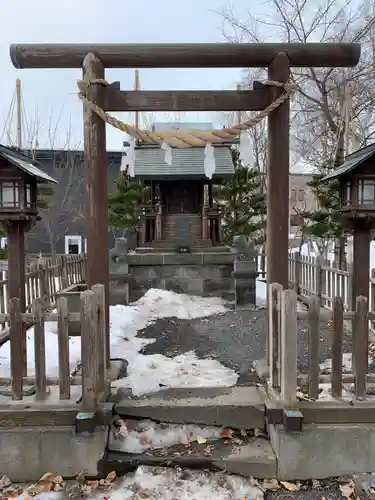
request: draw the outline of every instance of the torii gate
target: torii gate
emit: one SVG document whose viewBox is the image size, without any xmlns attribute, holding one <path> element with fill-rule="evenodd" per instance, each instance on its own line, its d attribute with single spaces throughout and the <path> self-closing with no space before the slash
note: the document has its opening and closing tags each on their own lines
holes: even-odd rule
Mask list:
<svg viewBox="0 0 375 500">
<path fill-rule="evenodd" d="M 15 68 L 81 68 L 85 78 L 92 82 L 87 93 L 88 98 L 106 111 L 214 111 L 263 110 L 284 92 L 281 88 L 255 85 L 254 90 L 216 91 L 122 91 L 116 86 L 104 86 L 105 68 L 225 68 L 268 67 L 268 79 L 280 82 L 288 82 L 290 75 L 290 67 L 354 67 L 360 58 L 360 45 L 351 43 L 261 44 L 218 44 L 15 44 L 10 46 L 10 57 Z M 288 289 L 289 182 L 289 151 L 290 107 L 288 99 L 269 115 L 268 122 L 267 235 L 267 283 L 277 282 Z M 108 255 L 107 160 L 105 122 L 94 112 L 85 106 L 84 115 L 84 170 L 86 189 L 87 247 L 87 278 L 89 287 L 97 283 L 105 284 L 108 316 L 109 260 Z M 109 343 L 107 351 L 109 358 Z"/>
</svg>

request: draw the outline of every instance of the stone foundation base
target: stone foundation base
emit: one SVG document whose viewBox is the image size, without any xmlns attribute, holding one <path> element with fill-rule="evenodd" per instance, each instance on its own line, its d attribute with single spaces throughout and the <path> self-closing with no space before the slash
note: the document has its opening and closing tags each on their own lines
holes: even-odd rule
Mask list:
<svg viewBox="0 0 375 500">
<path fill-rule="evenodd" d="M 284 430 L 283 425 L 268 425 L 269 434 L 272 447 L 276 455 L 278 463 L 278 478 L 285 480 L 324 479 L 329 477 L 360 473 L 371 472 L 375 471 L 375 424 L 342 424 L 336 425 L 324 424 L 309 424 L 303 426 L 303 432 L 288 432 Z"/>
<path fill-rule="evenodd" d="M 188 254 L 180 254 L 168 252 L 157 252 L 128 254 L 126 258 L 129 266 L 129 272 L 132 277 L 130 287 L 130 301 L 138 300 L 149 288 L 157 288 L 169 290 L 179 293 L 206 296 L 217 296 L 230 301 L 234 301 L 234 280 L 232 276 L 234 256 L 229 252 L 209 252 L 205 251 Z"/>
</svg>

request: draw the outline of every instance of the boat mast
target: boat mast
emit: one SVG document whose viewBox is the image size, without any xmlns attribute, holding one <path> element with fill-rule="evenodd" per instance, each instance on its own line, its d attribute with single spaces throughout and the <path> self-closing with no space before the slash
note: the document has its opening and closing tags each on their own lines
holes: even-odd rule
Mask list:
<svg viewBox="0 0 375 500">
<path fill-rule="evenodd" d="M 17 147 L 22 150 L 22 102 L 21 87 L 21 83 L 20 79 L 16 79 L 16 99 L 17 121 Z"/>
</svg>

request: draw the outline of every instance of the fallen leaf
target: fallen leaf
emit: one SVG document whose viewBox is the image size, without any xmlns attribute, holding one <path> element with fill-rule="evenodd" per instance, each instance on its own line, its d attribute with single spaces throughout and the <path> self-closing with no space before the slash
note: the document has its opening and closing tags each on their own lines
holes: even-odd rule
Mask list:
<svg viewBox="0 0 375 500">
<path fill-rule="evenodd" d="M 53 491 L 54 484 L 53 483 L 48 481 L 42 481 L 41 483 L 39 479 L 38 483 L 30 485 L 25 491 L 27 493 L 31 495 L 32 496 L 34 496 L 40 493 L 44 493 Z"/>
<path fill-rule="evenodd" d="M 44 474 L 43 474 L 39 480 L 38 482 L 44 482 L 42 481 L 49 482 L 54 482 L 54 479 L 59 476 L 56 476 L 58 475 L 48 472 Z"/>
<path fill-rule="evenodd" d="M 116 472 L 114 471 L 112 471 L 107 475 L 106 480 L 106 481 L 111 482 L 113 482 L 116 478 Z"/>
<path fill-rule="evenodd" d="M 99 486 L 99 481 L 97 480 L 93 480 L 91 481 L 87 481 L 87 485 L 91 488 L 93 489 L 97 489 Z"/>
<path fill-rule="evenodd" d="M 76 480 L 79 484 L 80 483 L 84 484 L 85 482 L 85 471 L 80 471 L 78 475 L 76 476 Z"/>
<path fill-rule="evenodd" d="M 12 482 L 5 474 L 0 480 L 0 489 L 6 488 L 12 484 Z"/>
<path fill-rule="evenodd" d="M 64 489 L 63 485 L 61 484 L 55 484 L 53 490 L 54 492 L 58 492 Z"/>
<path fill-rule="evenodd" d="M 92 487 L 90 485 L 84 484 L 86 485 L 81 485 L 81 487 L 80 491 L 82 496 L 89 495 L 92 491 Z"/>
<path fill-rule="evenodd" d="M 300 486 L 296 484 L 284 481 L 280 481 L 280 483 L 286 490 L 291 491 L 298 491 L 300 488 Z"/>
<path fill-rule="evenodd" d="M 275 491 L 280 488 L 279 481 L 278 483 L 277 479 L 273 478 L 274 479 L 264 479 L 262 483 L 262 488 L 265 490 Z"/>
<path fill-rule="evenodd" d="M 198 435 L 197 437 L 197 441 L 199 444 L 203 444 L 207 442 L 207 439 L 205 437 Z"/>
<path fill-rule="evenodd" d="M 223 439 L 232 439 L 233 435 L 233 433 L 232 429 L 228 428 L 222 428 L 220 431 L 220 438 Z"/>
<path fill-rule="evenodd" d="M 152 496 L 153 492 L 152 490 L 145 488 L 147 489 L 143 489 L 137 493 L 142 498 L 148 498 Z"/>
<path fill-rule="evenodd" d="M 17 489 L 15 490 L 7 491 L 3 494 L 1 496 L 2 499 L 16 498 L 22 494 L 22 490 Z"/>
<path fill-rule="evenodd" d="M 120 419 L 117 419 L 115 423 L 115 433 L 120 436 L 125 437 L 128 435 L 128 429 L 126 424 L 124 420 Z"/>
<path fill-rule="evenodd" d="M 346 499 L 350 499 L 352 496 L 354 492 L 354 485 L 351 481 L 350 483 L 342 485 L 339 485 L 339 488 L 342 494 Z"/>
</svg>

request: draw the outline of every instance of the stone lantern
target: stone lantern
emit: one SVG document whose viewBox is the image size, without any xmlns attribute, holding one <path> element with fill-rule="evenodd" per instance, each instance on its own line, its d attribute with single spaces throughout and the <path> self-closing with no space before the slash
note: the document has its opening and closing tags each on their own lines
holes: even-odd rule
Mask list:
<svg viewBox="0 0 375 500">
<path fill-rule="evenodd" d="M 22 154 L 17 150 L 0 145 L 0 224 L 7 233 L 8 267 L 8 299 L 15 297 L 20 299 L 21 310 L 25 311 L 25 249 L 24 234 L 38 221 L 37 198 L 37 189 L 38 183 L 53 183 L 57 182 L 37 167 L 37 163 L 31 158 Z"/>
<path fill-rule="evenodd" d="M 369 298 L 370 258 L 370 243 L 372 231 L 375 227 L 375 143 L 347 156 L 343 165 L 322 180 L 325 181 L 337 179 L 340 187 L 340 210 L 342 222 L 353 234 L 353 275 L 351 305 L 355 308 L 356 297 L 360 295 Z"/>
</svg>

